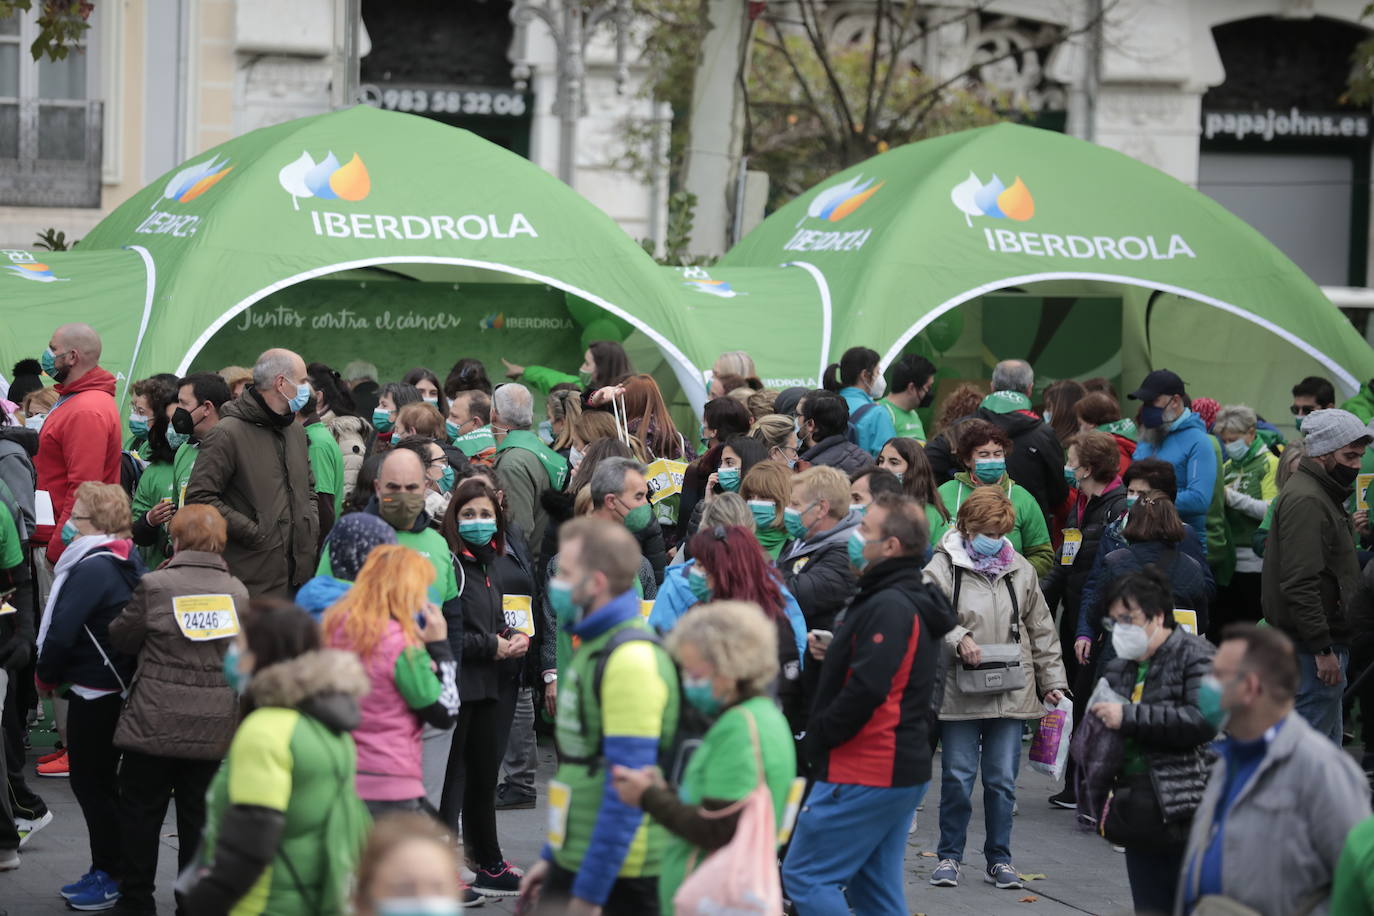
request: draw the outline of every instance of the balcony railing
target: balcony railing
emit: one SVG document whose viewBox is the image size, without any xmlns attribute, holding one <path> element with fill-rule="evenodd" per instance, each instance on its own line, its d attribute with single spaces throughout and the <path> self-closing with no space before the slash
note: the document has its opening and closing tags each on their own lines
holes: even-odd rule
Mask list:
<svg viewBox="0 0 1374 916">
<path fill-rule="evenodd" d="M 101 202 L 103 107 L 100 101 L 23 99 L 16 101 L 0 100 L 0 205 L 58 207 L 99 207 Z"/>
</svg>

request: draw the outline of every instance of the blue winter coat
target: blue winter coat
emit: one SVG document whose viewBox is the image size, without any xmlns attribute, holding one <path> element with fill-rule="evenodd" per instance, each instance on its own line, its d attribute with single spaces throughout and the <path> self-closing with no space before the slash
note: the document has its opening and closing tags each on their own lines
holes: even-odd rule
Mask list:
<svg viewBox="0 0 1374 916">
<path fill-rule="evenodd" d="M 1185 410 L 1184 414 L 1173 423 L 1169 433 L 1157 450 L 1143 438 L 1137 445 L 1133 461 L 1155 458 L 1169 462 L 1174 466 L 1177 479 L 1177 495 L 1174 503 L 1182 520 L 1192 526 L 1206 547 L 1206 518 L 1214 495 L 1217 468 L 1216 455 L 1202 419 L 1190 410 Z"/>
<path fill-rule="evenodd" d="M 1142 570 L 1146 565 L 1157 564 L 1165 552 L 1165 546 L 1159 542 L 1128 544 L 1120 535 L 1120 526 L 1112 525 L 1103 537 L 1080 602 L 1076 638 L 1095 639 L 1101 628 L 1101 620 L 1106 616 L 1105 597 L 1111 582 L 1128 572 Z M 1210 600 L 1216 596 L 1215 580 L 1201 544 L 1194 530 L 1185 525 L 1185 538 L 1178 546 L 1178 556 L 1171 570 L 1167 571 L 1177 607 L 1196 610 L 1200 626 L 1205 628 Z"/>
<path fill-rule="evenodd" d="M 655 599 L 649 618 L 649 623 L 659 634 L 665 634 L 673 629 L 680 618 L 699 602 L 688 585 L 688 576 L 696 560 L 690 560 L 684 563 L 669 566 L 665 571 L 664 580 Z M 806 655 L 806 624 L 799 605 L 789 590 L 784 586 L 779 584 L 784 603 L 784 612 L 791 624 L 800 657 L 804 667 Z"/>
<path fill-rule="evenodd" d="M 879 405 L 863 414 L 856 425 L 859 436 L 858 446 L 876 458 L 884 444 L 897 435 L 891 416 L 887 410 Z M 839 392 L 846 402 L 849 408 L 851 420 L 858 411 L 866 405 L 876 405 L 874 399 L 866 392 L 856 387 L 845 387 Z"/>
</svg>

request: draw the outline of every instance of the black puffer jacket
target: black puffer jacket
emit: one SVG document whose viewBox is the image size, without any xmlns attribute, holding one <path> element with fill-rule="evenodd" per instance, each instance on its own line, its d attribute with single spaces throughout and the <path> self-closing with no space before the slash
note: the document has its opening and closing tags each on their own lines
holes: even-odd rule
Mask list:
<svg viewBox="0 0 1374 916">
<path fill-rule="evenodd" d="M 799 456 L 799 461 L 807 466 L 827 466 L 836 468 L 847 475 L 851 475 L 874 464 L 873 457 L 867 452 L 847 439 L 843 434 L 824 438 Z"/>
<path fill-rule="evenodd" d="M 1121 734 L 1138 742 L 1148 764 L 1151 781 L 1166 822 L 1186 827 L 1204 794 L 1212 758 L 1206 746 L 1217 733 L 1199 711 L 1197 703 L 1200 681 L 1210 673 L 1214 647 L 1204 639 L 1177 628 L 1151 657 L 1140 702 L 1125 704 Z M 1114 657 L 1107 665 L 1104 676 L 1116 693 L 1129 698 L 1136 682 L 1137 662 Z"/>
</svg>

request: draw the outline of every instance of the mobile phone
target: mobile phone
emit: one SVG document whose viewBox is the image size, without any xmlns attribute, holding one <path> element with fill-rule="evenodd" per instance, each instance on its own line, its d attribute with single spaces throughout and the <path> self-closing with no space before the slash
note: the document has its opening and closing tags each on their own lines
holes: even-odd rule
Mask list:
<svg viewBox="0 0 1374 916">
<path fill-rule="evenodd" d="M 415 620 L 417 628 L 422 631 L 426 628 L 427 621 L 423 612 L 417 612 L 415 615 Z"/>
<path fill-rule="evenodd" d="M 833 639 L 833 632 L 822 629 L 813 629 L 809 631 L 808 636 L 814 637 L 821 647 L 828 647 Z"/>
</svg>

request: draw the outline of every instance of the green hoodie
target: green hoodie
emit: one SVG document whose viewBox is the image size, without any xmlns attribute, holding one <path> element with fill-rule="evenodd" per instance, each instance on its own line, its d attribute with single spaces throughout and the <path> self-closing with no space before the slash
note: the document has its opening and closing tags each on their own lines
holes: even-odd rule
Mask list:
<svg viewBox="0 0 1374 916">
<path fill-rule="evenodd" d="M 996 483 L 1009 497 L 1015 510 L 1015 524 L 1007 536 L 1015 550 L 1025 556 L 1040 577 L 1047 575 L 1053 568 L 1055 555 L 1044 517 L 1035 499 L 1028 491 L 1011 481 L 1010 477 L 1004 474 L 1001 480 Z M 968 472 L 961 472 L 938 489 L 950 516 L 952 526 L 962 503 L 976 487 L 987 485 L 973 480 Z"/>
<path fill-rule="evenodd" d="M 1368 424 L 1374 417 L 1374 390 L 1370 390 L 1374 383 L 1374 379 L 1369 384 L 1361 388 L 1360 392 L 1340 405 L 1340 409 L 1345 410 L 1359 417 L 1362 422 Z"/>
</svg>

